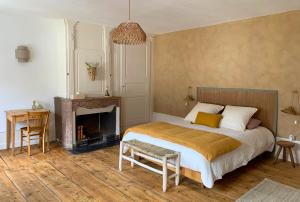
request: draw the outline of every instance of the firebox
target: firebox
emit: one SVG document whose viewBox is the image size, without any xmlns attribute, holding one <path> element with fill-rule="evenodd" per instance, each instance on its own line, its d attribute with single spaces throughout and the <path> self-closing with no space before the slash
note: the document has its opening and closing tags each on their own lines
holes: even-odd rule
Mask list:
<svg viewBox="0 0 300 202">
<path fill-rule="evenodd" d="M 76 112 L 75 128 L 76 132 L 75 131 L 76 136 L 74 139 L 76 140 L 72 151 L 75 153 L 85 152 L 101 148 L 103 147 L 112 146 L 119 143 L 119 136 L 117 136 L 116 131 L 117 130 L 116 125 L 117 119 L 116 121 L 117 108 L 114 106 L 110 106 L 105 108 L 92 109 L 78 108 Z"/>
</svg>

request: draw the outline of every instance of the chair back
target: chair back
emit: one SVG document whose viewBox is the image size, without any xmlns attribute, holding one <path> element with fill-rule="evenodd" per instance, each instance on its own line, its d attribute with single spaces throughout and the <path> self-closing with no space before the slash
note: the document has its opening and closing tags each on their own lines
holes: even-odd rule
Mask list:
<svg viewBox="0 0 300 202">
<path fill-rule="evenodd" d="M 31 112 L 27 112 L 27 117 L 26 115 L 27 123 L 27 132 L 29 133 L 33 131 L 34 129 L 39 128 L 40 131 L 39 132 L 45 133 L 48 127 L 49 111 L 45 111 L 41 112 L 37 111 L 38 112 L 32 111 Z"/>
</svg>

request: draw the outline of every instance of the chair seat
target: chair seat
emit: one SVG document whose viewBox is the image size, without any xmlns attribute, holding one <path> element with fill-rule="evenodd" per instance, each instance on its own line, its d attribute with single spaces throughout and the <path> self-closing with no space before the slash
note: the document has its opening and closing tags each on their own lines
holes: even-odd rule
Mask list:
<svg viewBox="0 0 300 202">
<path fill-rule="evenodd" d="M 33 131 L 42 131 L 42 127 L 30 127 L 30 130 Z M 23 127 L 19 129 L 23 131 L 25 130 L 26 132 L 27 128 L 28 127 Z"/>
<path fill-rule="evenodd" d="M 30 128 L 31 132 L 30 130 L 30 136 L 38 135 L 42 135 L 43 129 L 40 127 L 32 127 Z M 20 130 L 25 134 L 27 134 L 27 127 L 22 127 Z"/>
</svg>

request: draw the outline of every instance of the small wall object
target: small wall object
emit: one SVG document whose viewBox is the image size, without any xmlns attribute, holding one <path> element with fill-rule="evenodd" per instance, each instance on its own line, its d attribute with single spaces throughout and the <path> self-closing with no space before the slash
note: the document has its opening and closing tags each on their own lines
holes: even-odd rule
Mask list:
<svg viewBox="0 0 300 202">
<path fill-rule="evenodd" d="M 299 132 L 298 123 L 299 125 L 299 120 L 297 119 L 295 120 L 294 121 L 293 126 L 290 136 L 289 134 L 289 139 L 290 141 L 294 141 L 296 140 L 298 135 L 299 135 L 298 130 Z"/>
<path fill-rule="evenodd" d="M 16 50 L 15 49 L 15 53 L 16 59 L 19 61 L 17 62 L 25 63 L 23 62 L 28 62 L 30 58 L 30 53 L 29 49 L 25 46 L 18 46 Z"/>
<path fill-rule="evenodd" d="M 297 90 L 293 90 L 291 93 L 291 97 L 290 106 L 287 107 L 281 110 L 281 112 L 292 115 L 299 115 L 296 110 L 299 106 L 299 92 Z"/>
<path fill-rule="evenodd" d="M 186 97 L 184 98 L 185 106 L 189 106 L 189 103 L 195 100 L 193 96 L 192 97 L 192 93 L 191 90 L 192 92 L 192 87 L 190 86 L 188 86 L 188 89 Z"/>
<path fill-rule="evenodd" d="M 76 92 L 75 95 L 73 95 L 72 94 L 71 99 L 85 99 L 86 96 L 84 96 L 86 95 L 80 92 Z"/>
<path fill-rule="evenodd" d="M 106 88 L 105 93 L 105 97 L 110 97 L 110 95 L 108 89 L 109 88 Z"/>
<path fill-rule="evenodd" d="M 93 65 L 87 62 L 85 64 L 89 67 L 87 67 L 89 78 L 90 76 L 91 81 L 94 81 L 97 73 L 97 68 L 99 64 L 100 63 L 97 63 Z"/>
<path fill-rule="evenodd" d="M 35 100 L 33 100 L 32 108 L 33 110 L 38 109 L 43 109 L 43 106 Z"/>
<path fill-rule="evenodd" d="M 295 141 L 296 140 L 296 136 L 291 134 L 290 134 L 288 139 L 291 141 Z"/>
</svg>

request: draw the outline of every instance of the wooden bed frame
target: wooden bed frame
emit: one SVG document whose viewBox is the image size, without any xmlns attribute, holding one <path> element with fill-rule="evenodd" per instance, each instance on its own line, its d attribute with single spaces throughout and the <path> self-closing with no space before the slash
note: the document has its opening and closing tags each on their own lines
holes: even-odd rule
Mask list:
<svg viewBox="0 0 300 202">
<path fill-rule="evenodd" d="M 278 106 L 278 91 L 274 90 L 243 89 L 233 88 L 223 88 L 201 87 L 197 87 L 197 96 L 196 101 L 206 103 L 219 104 L 224 106 L 226 105 L 243 106 L 254 107 L 258 108 L 258 112 L 254 116 L 262 121 L 262 126 L 267 127 L 273 134 L 275 138 L 277 134 Z M 187 168 L 181 168 L 180 174 L 186 177 L 202 184 L 201 177 L 201 173 Z"/>
</svg>

